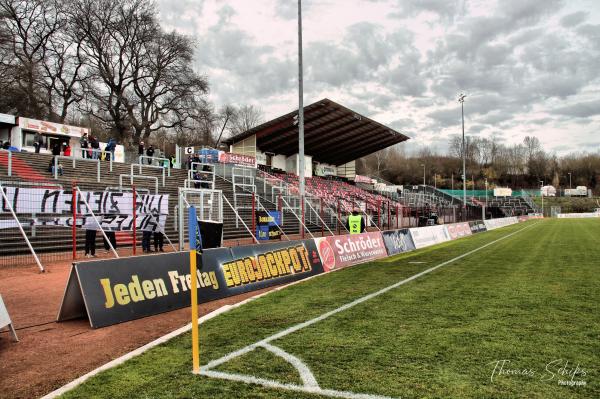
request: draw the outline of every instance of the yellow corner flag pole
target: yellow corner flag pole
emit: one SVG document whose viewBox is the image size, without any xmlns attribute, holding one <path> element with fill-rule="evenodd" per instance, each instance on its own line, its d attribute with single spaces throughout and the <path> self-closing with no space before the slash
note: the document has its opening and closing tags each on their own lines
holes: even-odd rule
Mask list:
<svg viewBox="0 0 600 399">
<path fill-rule="evenodd" d="M 197 266 L 196 232 L 198 224 L 196 215 L 196 211 L 194 207 L 189 207 L 189 214 L 188 222 L 189 232 L 190 256 L 191 289 L 191 299 L 192 348 L 193 373 L 199 373 L 200 368 L 199 363 L 199 332 L 198 319 Z"/>
</svg>

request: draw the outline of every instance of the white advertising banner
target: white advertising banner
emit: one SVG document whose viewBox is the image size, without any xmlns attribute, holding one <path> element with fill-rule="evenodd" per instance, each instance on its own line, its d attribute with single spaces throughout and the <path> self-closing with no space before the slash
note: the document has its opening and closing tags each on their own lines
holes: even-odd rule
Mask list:
<svg viewBox="0 0 600 399">
<path fill-rule="evenodd" d="M 558 218 L 600 218 L 600 213 L 562 213 L 557 215 Z"/>
<path fill-rule="evenodd" d="M 451 238 L 445 225 L 441 225 L 439 226 L 430 226 L 417 228 L 413 228 L 409 229 L 412 238 L 416 248 L 418 249 L 433 245 L 444 242 L 449 241 Z"/>
<path fill-rule="evenodd" d="M 504 218 L 492 219 L 484 220 L 484 223 L 488 231 L 514 224 L 517 224 L 519 221 L 517 217 L 508 217 Z"/>
<path fill-rule="evenodd" d="M 19 218 L 22 226 L 52 226 L 71 227 L 73 213 L 72 206 L 73 192 L 56 189 L 5 187 L 4 191 L 8 199 L 8 203 L 1 197 L 0 202 L 0 215 L 6 217 L 0 221 L 0 229 L 13 228 L 17 227 L 16 220 L 5 218 L 10 215 L 9 203 Z M 125 230 L 131 230 L 133 226 L 133 192 L 111 192 L 107 191 L 91 192 L 82 191 L 82 197 L 78 196 L 76 207 L 77 217 L 77 227 L 86 228 L 98 228 L 92 216 L 93 211 L 103 229 L 116 231 Z M 136 224 L 138 229 L 155 231 L 160 225 L 160 230 L 164 230 L 168 209 L 169 194 L 137 194 L 136 199 Z M 85 202 L 89 204 L 91 211 L 86 207 Z"/>
</svg>

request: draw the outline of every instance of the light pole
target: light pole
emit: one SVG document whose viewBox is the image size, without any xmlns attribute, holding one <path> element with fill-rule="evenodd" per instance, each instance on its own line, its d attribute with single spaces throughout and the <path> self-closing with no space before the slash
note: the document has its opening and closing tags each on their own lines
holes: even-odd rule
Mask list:
<svg viewBox="0 0 600 399">
<path fill-rule="evenodd" d="M 542 180 L 540 181 L 541 185 L 541 189 L 540 191 L 541 195 L 542 209 L 542 217 L 544 217 L 544 192 L 543 194 L 544 181 Z"/>
<path fill-rule="evenodd" d="M 425 187 L 426 183 L 426 179 L 425 168 L 425 164 L 421 164 L 421 165 L 423 168 L 423 184 Z"/>
<path fill-rule="evenodd" d="M 458 100 L 461 104 L 461 108 L 462 130 L 462 151 L 463 173 L 463 208 L 466 209 L 466 155 L 464 125 L 464 100 L 467 95 L 460 93 Z M 463 212 L 463 219 L 465 216 Z"/>
<path fill-rule="evenodd" d="M 298 153 L 299 171 L 299 190 L 300 202 L 303 202 L 305 191 L 305 170 L 304 147 L 304 123 L 303 100 L 303 64 L 302 41 L 302 16 L 301 9 L 302 11 L 301 0 L 298 0 L 298 74 L 299 96 L 298 122 L 299 136 L 299 149 Z"/>
<path fill-rule="evenodd" d="M 572 189 L 572 173 L 570 172 L 568 173 L 569 177 L 569 189 Z"/>
<path fill-rule="evenodd" d="M 485 221 L 486 217 L 486 213 L 488 205 L 488 181 L 486 177 L 485 179 L 485 197 L 486 197 L 485 201 L 485 205 L 483 218 Z"/>
<path fill-rule="evenodd" d="M 437 179 L 437 175 L 438 174 L 434 173 L 434 189 L 437 189 L 437 181 L 436 183 Z"/>
<path fill-rule="evenodd" d="M 451 190 L 454 190 L 454 182 L 453 171 L 451 174 Z"/>
</svg>

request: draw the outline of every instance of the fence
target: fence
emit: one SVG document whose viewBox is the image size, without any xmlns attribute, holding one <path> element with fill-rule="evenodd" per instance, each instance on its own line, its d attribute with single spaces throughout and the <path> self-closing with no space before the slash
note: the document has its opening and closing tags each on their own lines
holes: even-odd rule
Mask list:
<svg viewBox="0 0 600 399">
<path fill-rule="evenodd" d="M 142 192 L 138 194 L 134 187 L 123 191 L 113 188 L 102 191 L 86 192 L 74 187 L 65 188 L 58 184 L 42 184 L 19 182 L 0 182 L 1 197 L 0 216 L 0 267 L 7 267 L 38 263 L 41 270 L 46 263 L 81 259 L 87 251 L 91 254 L 91 246 L 98 248 L 97 254 L 103 254 L 102 248 L 111 256 L 134 253 L 139 243 L 143 230 L 163 233 L 167 242 L 171 244 L 171 237 L 176 240 L 172 227 L 168 231 L 161 226 L 168 226 L 168 196 L 151 196 Z M 110 246 L 116 246 L 116 254 Z"/>
</svg>

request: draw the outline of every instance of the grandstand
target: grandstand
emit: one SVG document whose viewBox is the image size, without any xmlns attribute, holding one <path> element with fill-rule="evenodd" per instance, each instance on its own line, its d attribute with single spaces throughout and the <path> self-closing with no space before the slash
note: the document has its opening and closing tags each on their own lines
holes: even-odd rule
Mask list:
<svg viewBox="0 0 600 399">
<path fill-rule="evenodd" d="M 253 241 L 255 212 L 280 210 L 284 237 L 290 238 L 345 233 L 345 216 L 356 207 L 366 214 L 368 228 L 372 230 L 416 226 L 434 212 L 444 223 L 481 218 L 482 212 L 478 199 L 472 197 L 464 207 L 460 198 L 428 186 L 395 186 L 387 182 L 356 174 L 356 159 L 408 139 L 406 135 L 393 130 L 328 99 L 323 99 L 305 107 L 306 167 L 306 193 L 303 204 L 298 197 L 297 110 L 258 126 L 228 140 L 230 161 L 220 160 L 216 150 L 196 150 L 201 154 L 213 151 L 217 156 L 193 158 L 199 162 L 186 162 L 193 170 L 211 170 L 212 180 L 204 188 L 220 190 L 224 201 L 221 212 L 224 239 L 227 245 L 240 245 Z M 178 201 L 180 188 L 194 187 L 193 171 L 176 168 L 167 170 L 157 165 L 162 159 L 152 159 L 153 166 L 147 166 L 145 157 L 135 163 L 82 160 L 77 140 L 72 140 L 73 157 L 58 157 L 64 173 L 56 178 L 48 171 L 54 157 L 50 154 L 0 151 L 0 170 L 5 177 L 0 181 L 4 187 L 51 187 L 70 191 L 76 184 L 81 190 L 126 192 L 132 190 L 133 182 L 137 193 L 158 193 L 170 195 L 169 214 L 165 227 L 165 233 L 174 250 L 182 248 L 184 235 L 179 224 L 184 223 Z M 66 259 L 72 250 L 74 239 L 71 228 L 32 224 L 35 214 L 24 214 L 19 217 L 36 253 L 53 254 L 51 259 Z M 4 262 L 14 264 L 18 258 L 28 260 L 29 249 L 15 227 L 5 226 L 0 232 L 0 254 Z M 488 212 L 491 216 L 519 214 L 509 210 L 506 201 L 500 205 L 490 201 Z M 131 247 L 133 243 L 132 231 L 117 232 L 118 247 Z M 84 230 L 78 228 L 75 234 L 76 250 L 81 253 L 84 243 Z M 141 233 L 137 233 L 136 246 L 141 242 Z M 59 215 L 44 215 L 48 220 Z M 496 207 L 503 212 L 489 212 Z M 122 155 L 119 160 L 133 159 Z M 97 236 L 98 245 L 102 240 L 102 235 Z M 179 154 L 180 161 L 186 160 Z"/>
</svg>

